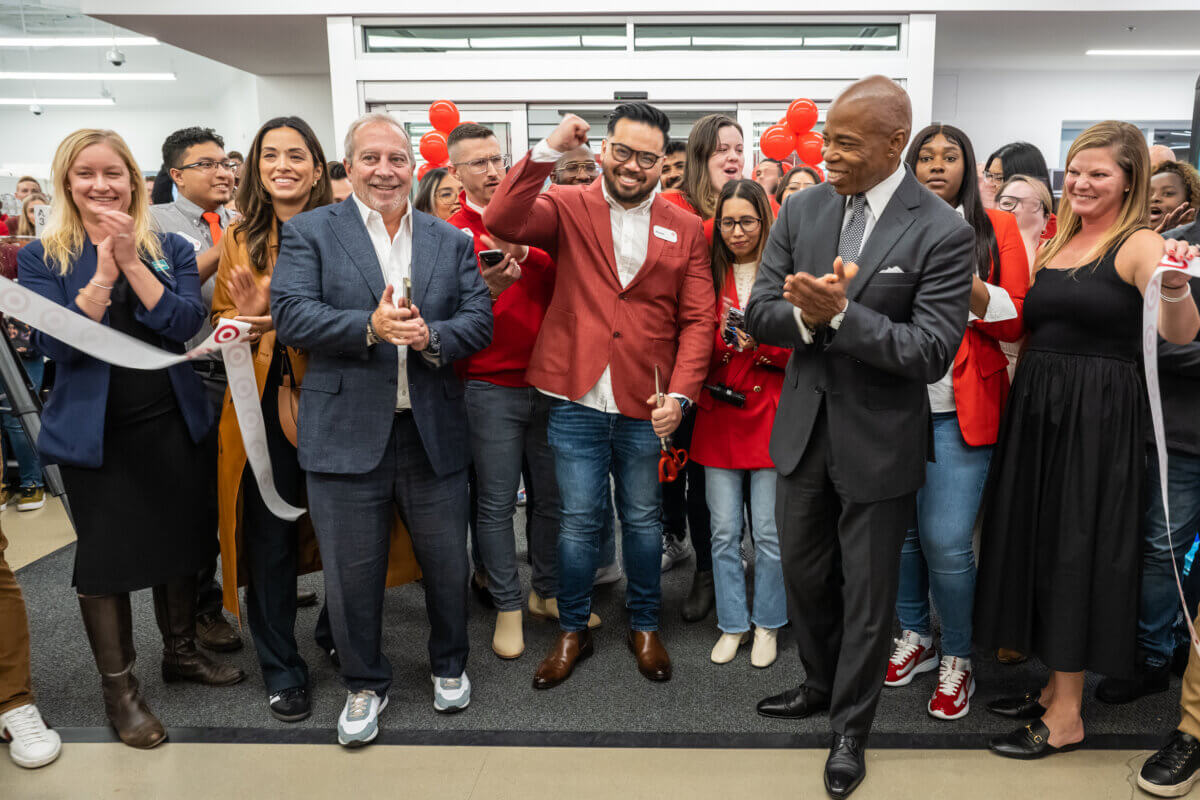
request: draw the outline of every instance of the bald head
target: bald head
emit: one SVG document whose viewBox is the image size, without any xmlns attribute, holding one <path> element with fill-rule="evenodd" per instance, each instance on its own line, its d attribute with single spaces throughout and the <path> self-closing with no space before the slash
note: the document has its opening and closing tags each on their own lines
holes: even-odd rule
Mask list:
<svg viewBox="0 0 1200 800">
<path fill-rule="evenodd" d="M 1168 147 L 1164 145 L 1152 145 L 1149 149 L 1152 170 L 1160 164 L 1166 162 L 1173 162 L 1177 161 L 1175 153 Z"/>
<path fill-rule="evenodd" d="M 897 83 L 883 76 L 875 75 L 853 83 L 838 97 L 830 108 L 823 133 L 826 141 L 823 153 L 829 182 L 840 194 L 854 194 L 868 190 L 889 176 L 899 167 L 902 153 L 911 133 L 911 103 L 907 94 Z"/>
</svg>

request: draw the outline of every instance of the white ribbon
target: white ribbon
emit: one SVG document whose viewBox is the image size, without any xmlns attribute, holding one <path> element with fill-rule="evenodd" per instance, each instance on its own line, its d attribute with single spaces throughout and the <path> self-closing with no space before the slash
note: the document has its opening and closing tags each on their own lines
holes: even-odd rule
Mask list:
<svg viewBox="0 0 1200 800">
<path fill-rule="evenodd" d="M 281 498 L 275 487 L 249 342 L 250 324 L 223 318 L 214 331 L 200 345 L 181 355 L 162 350 L 65 308 L 10 280 L 0 277 L 0 312 L 13 317 L 92 357 L 120 367 L 143 370 L 158 370 L 185 362 L 219 356 L 224 359 L 229 386 L 248 460 L 265 504 L 274 515 L 293 522 L 305 513 L 304 509 L 294 507 Z"/>
<path fill-rule="evenodd" d="M 1173 570 L 1181 603 L 1193 648 L 1200 654 L 1200 640 L 1192 620 L 1193 612 L 1188 606 L 1174 555 L 1169 506 L 1168 471 L 1168 460 L 1163 421 L 1158 375 L 1158 324 L 1162 279 L 1163 275 L 1170 271 L 1181 271 L 1193 277 L 1200 277 L 1200 258 L 1185 264 L 1170 257 L 1164 257 L 1145 288 L 1144 295 L 1142 340 L 1145 378 L 1156 448 L 1163 514 Z M 1195 302 L 1190 297 L 1182 302 Z"/>
</svg>

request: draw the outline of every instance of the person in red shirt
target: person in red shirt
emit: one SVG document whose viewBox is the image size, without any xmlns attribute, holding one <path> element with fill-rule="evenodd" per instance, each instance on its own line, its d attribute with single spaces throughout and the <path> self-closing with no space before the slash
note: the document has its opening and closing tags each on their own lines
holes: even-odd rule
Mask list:
<svg viewBox="0 0 1200 800">
<path fill-rule="evenodd" d="M 909 532 L 902 548 L 897 610 L 902 631 L 887 667 L 886 686 L 906 686 L 917 674 L 937 670 L 938 679 L 927 707 L 930 716 L 948 720 L 965 717 L 975 685 L 971 655 L 976 570 L 972 545 L 974 526 L 1009 387 L 1007 361 L 999 342 L 1017 340 L 1023 335 L 1022 309 L 1030 278 L 1026 250 L 1015 218 L 1007 212 L 982 208 L 971 143 L 960 129 L 935 123 L 914 136 L 905 161 L 921 183 L 959 211 L 975 230 L 974 273 L 968 326 L 949 372 L 928 388 L 936 459 L 927 464 L 925 485 L 917 492 L 917 527 Z M 931 591 L 942 621 L 941 659 L 933 646 L 929 599 Z"/>
<path fill-rule="evenodd" d="M 487 232 L 481 216 L 507 171 L 507 162 L 491 129 L 470 123 L 457 126 L 448 137 L 450 172 L 463 186 L 460 210 L 447 221 L 474 238 L 476 253 L 498 250 L 504 255 L 495 265 L 479 264 L 491 296 L 494 322 L 492 344 L 461 362 L 474 467 L 478 509 L 474 531 L 488 590 L 498 613 L 491 647 L 500 658 L 515 659 L 524 652 L 522 617 L 524 599 L 518 575 L 513 520 L 523 459 L 529 464 L 532 511 L 529 542 L 533 571 L 529 610 L 536 616 L 556 616 L 557 579 L 556 552 L 559 523 L 559 495 L 552 452 L 546 439 L 551 399 L 530 386 L 524 376 L 554 288 L 554 263 L 545 251 L 505 242 Z"/>
<path fill-rule="evenodd" d="M 775 516 L 776 474 L 768 448 L 790 349 L 760 344 L 745 332 L 735 317 L 747 304 L 773 219 L 768 197 L 759 183 L 745 179 L 727 182 L 720 193 L 715 215 L 717 235 L 711 250 L 718 325 L 706 388 L 699 398 L 690 452 L 693 461 L 704 466 L 707 503 L 711 517 L 712 545 L 718 625 L 722 633 L 711 653 L 713 663 L 723 664 L 733 660 L 740 646 L 749 638 L 751 622 L 755 629 L 750 662 L 757 667 L 767 667 L 776 660 L 776 633 L 787 621 L 786 597 Z M 743 526 L 743 508 L 749 501 L 755 557 L 753 610 L 747 605 L 746 578 L 740 555 Z M 743 494 L 748 481 L 749 497 Z"/>
</svg>

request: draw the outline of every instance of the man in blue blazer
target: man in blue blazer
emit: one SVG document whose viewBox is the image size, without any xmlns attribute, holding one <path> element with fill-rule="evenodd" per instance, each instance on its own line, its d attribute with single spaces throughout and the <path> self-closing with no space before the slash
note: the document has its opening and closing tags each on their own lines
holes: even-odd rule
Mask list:
<svg viewBox="0 0 1200 800">
<path fill-rule="evenodd" d="M 368 744 L 378 733 L 377 717 L 386 705 L 393 670 L 381 650 L 382 605 L 394 508 L 406 523 L 422 573 L 431 630 L 429 646 L 436 711 L 460 711 L 471 699 L 467 675 L 467 469 L 470 452 L 462 385 L 452 369 L 452 363 L 489 345 L 493 329 L 489 294 L 477 268 L 471 238 L 434 217 L 413 209 L 408 201 L 414 164 L 411 144 L 403 128 L 387 114 L 369 114 L 354 122 L 346 136 L 345 165 L 355 193 L 346 201 L 298 215 L 284 225 L 271 286 L 271 308 L 280 343 L 309 351 L 308 368 L 302 383 L 298 425 L 300 466 L 307 472 L 308 501 L 323 560 L 330 621 L 348 697 L 338 723 L 339 742 L 347 747 Z"/>
</svg>

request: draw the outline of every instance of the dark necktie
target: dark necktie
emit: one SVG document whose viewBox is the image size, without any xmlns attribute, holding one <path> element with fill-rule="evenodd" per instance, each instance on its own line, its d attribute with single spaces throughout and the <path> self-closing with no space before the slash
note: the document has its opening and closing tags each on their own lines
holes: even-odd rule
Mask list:
<svg viewBox="0 0 1200 800">
<path fill-rule="evenodd" d="M 866 207 L 865 194 L 860 193 L 853 195 L 851 202 L 852 211 L 849 222 L 841 234 L 837 253 L 844 263 L 856 262 L 860 254 L 866 227 Z"/>
</svg>

